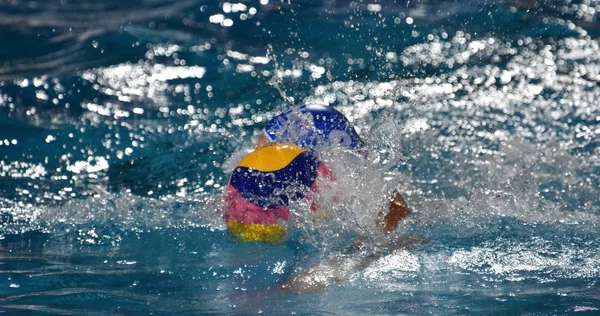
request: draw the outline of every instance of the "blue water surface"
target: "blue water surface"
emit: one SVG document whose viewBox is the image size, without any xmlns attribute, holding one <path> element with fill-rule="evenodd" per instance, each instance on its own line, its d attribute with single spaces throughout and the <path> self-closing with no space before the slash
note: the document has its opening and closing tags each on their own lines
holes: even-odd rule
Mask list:
<svg viewBox="0 0 600 316">
<path fill-rule="evenodd" d="M 319 1 L 271 0 L 228 2 L 193 0 L 58 0 L 36 1 L 14 0 L 0 3 L 0 311 L 9 314 L 109 315 L 132 314 L 305 314 L 309 315 L 486 314 L 600 314 L 600 41 L 600 1 L 390 1 Z M 331 206 L 340 216 L 317 222 L 302 219 L 303 205 L 294 205 L 298 217 L 284 245 L 238 243 L 226 231 L 222 216 L 221 195 L 232 167 L 253 145 L 267 120 L 296 103 L 329 103 L 348 116 L 370 147 L 368 159 L 331 158 L 333 169 L 346 170 L 338 183 L 346 203 Z M 390 187 L 401 191 L 415 213 L 392 234 L 384 238 L 367 225 Z M 284 289 L 280 286 L 300 275 L 319 287 Z M 360 227 L 363 238 L 364 251 L 348 251 Z"/>
</svg>

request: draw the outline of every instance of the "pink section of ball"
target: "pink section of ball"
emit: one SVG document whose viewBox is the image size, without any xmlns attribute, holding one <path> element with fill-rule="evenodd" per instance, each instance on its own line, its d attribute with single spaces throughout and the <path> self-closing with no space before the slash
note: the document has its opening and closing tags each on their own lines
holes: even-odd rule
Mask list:
<svg viewBox="0 0 600 316">
<path fill-rule="evenodd" d="M 228 184 L 225 200 L 227 207 L 225 217 L 225 219 L 246 224 L 275 224 L 279 219 L 287 221 L 289 216 L 289 209 L 285 207 L 264 209 L 258 206 L 245 199 L 231 184 Z"/>
</svg>

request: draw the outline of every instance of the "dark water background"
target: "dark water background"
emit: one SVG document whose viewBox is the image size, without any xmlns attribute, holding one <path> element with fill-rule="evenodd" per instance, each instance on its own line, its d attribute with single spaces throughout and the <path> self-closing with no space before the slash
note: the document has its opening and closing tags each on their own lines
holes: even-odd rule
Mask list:
<svg viewBox="0 0 600 316">
<path fill-rule="evenodd" d="M 600 208 L 600 90 L 599 1 L 261 1 L 224 2 L 191 0 L 103 1 L 11 1 L 0 2 L 0 311 L 12 314 L 46 313 L 59 314 L 399 314 L 527 313 L 532 314 L 598 313 L 600 306 L 600 260 L 598 235 Z M 298 102 L 322 102 L 334 105 L 350 117 L 371 147 L 377 169 L 397 175 L 394 185 L 405 194 L 416 215 L 400 230 L 419 237 L 421 244 L 408 250 L 397 250 L 346 274 L 342 281 L 321 292 L 306 294 L 280 293 L 272 289 L 295 272 L 331 254 L 326 241 L 316 246 L 297 235 L 281 246 L 238 244 L 225 232 L 219 210 L 219 197 L 235 157 L 248 150 L 268 118 Z M 366 172 L 364 183 L 381 179 Z"/>
</svg>

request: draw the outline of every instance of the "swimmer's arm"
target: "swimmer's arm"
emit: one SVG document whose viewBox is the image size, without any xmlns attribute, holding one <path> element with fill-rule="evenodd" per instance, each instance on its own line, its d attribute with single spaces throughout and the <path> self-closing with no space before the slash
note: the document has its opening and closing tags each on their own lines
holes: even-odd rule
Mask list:
<svg viewBox="0 0 600 316">
<path fill-rule="evenodd" d="M 347 280 L 351 274 L 367 266 L 372 262 L 384 256 L 391 251 L 399 249 L 410 249 L 423 242 L 418 237 L 400 237 L 386 244 L 385 251 L 369 256 L 364 256 L 359 253 L 353 252 L 361 249 L 362 244 L 359 240 L 355 240 L 354 249 L 349 256 L 341 257 L 335 257 L 321 262 L 311 267 L 306 270 L 296 274 L 283 284 L 280 284 L 276 289 L 282 292 L 305 293 L 311 293 L 318 292 L 331 285 Z M 384 232 L 388 232 L 394 229 L 400 221 L 412 213 L 405 200 L 399 192 L 394 192 L 390 200 L 389 212 L 383 219 L 383 228 Z"/>
<path fill-rule="evenodd" d="M 343 255 L 337 255 L 321 261 L 307 269 L 295 274 L 287 281 L 278 285 L 275 289 L 281 292 L 290 292 L 299 294 L 308 293 L 313 293 L 321 291 L 330 286 L 340 283 L 349 279 L 352 274 L 368 266 L 370 263 L 379 258 L 379 256 Z"/>
<path fill-rule="evenodd" d="M 399 238 L 388 244 L 384 250 L 379 252 L 375 251 L 371 255 L 367 255 L 363 252 L 359 252 L 360 248 L 358 248 L 345 255 L 339 255 L 323 260 L 312 266 L 300 272 L 295 274 L 288 280 L 274 288 L 280 292 L 290 292 L 299 294 L 306 293 L 313 293 L 321 291 L 328 287 L 348 280 L 355 272 L 364 270 L 373 262 L 388 255 L 397 250 L 402 249 L 410 249 L 416 247 L 424 241 L 416 237 Z"/>
</svg>

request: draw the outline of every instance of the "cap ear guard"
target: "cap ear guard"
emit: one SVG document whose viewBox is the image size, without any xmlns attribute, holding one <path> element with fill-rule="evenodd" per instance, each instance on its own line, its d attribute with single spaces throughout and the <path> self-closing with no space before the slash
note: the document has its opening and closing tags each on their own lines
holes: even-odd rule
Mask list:
<svg viewBox="0 0 600 316">
<path fill-rule="evenodd" d="M 347 148 L 351 148 L 353 143 L 351 136 L 346 132 L 341 130 L 331 130 L 328 136 L 328 139 L 330 143 L 336 145 L 340 145 Z"/>
</svg>

